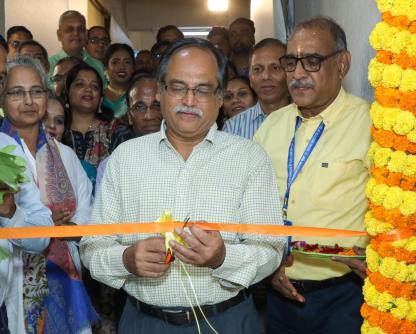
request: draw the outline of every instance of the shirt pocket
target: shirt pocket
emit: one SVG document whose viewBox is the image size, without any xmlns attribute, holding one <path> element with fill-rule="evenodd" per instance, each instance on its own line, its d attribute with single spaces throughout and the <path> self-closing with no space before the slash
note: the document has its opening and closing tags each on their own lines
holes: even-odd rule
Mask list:
<svg viewBox="0 0 416 334">
<path fill-rule="evenodd" d="M 311 201 L 317 206 L 324 208 L 336 208 L 342 206 L 348 206 L 353 204 L 358 199 L 357 196 L 361 199 L 363 196 L 365 184 L 368 176 L 368 172 L 364 165 L 363 161 L 357 159 L 348 161 L 322 161 L 317 168 L 313 176 L 311 191 Z"/>
</svg>

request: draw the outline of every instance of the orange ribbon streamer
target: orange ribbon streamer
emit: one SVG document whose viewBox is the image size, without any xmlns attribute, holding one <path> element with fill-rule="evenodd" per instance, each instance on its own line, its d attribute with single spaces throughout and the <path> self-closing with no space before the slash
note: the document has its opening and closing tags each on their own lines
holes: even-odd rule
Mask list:
<svg viewBox="0 0 416 334">
<path fill-rule="evenodd" d="M 163 223 L 164 224 L 151 222 L 152 223 L 126 223 L 112 224 L 90 225 L 64 226 L 38 227 L 0 228 L 0 239 L 13 239 L 34 238 L 55 237 L 59 238 L 83 236 L 116 235 L 158 233 L 174 231 L 174 228 L 183 228 L 183 222 Z M 213 230 L 225 232 L 246 233 L 280 236 L 308 236 L 331 237 L 359 237 L 368 235 L 365 231 L 358 231 L 310 227 L 287 226 L 275 225 L 258 225 L 215 223 L 195 222 L 187 224 L 193 224 L 204 230 Z"/>
</svg>

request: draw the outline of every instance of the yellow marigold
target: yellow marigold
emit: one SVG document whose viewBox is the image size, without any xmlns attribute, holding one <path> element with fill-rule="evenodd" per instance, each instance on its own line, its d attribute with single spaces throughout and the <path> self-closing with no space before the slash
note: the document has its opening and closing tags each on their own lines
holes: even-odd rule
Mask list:
<svg viewBox="0 0 416 334">
<path fill-rule="evenodd" d="M 406 245 L 409 239 L 403 239 L 396 241 L 392 242 L 392 245 L 393 247 L 402 248 Z"/>
<path fill-rule="evenodd" d="M 368 182 L 366 186 L 366 191 L 367 197 L 370 197 L 371 194 L 375 185 L 377 185 L 377 183 L 375 179 L 371 177 Z"/>
<path fill-rule="evenodd" d="M 409 191 L 404 191 L 401 196 L 402 200 L 402 203 L 399 208 L 402 214 L 407 216 L 416 214 L 416 193 Z"/>
<path fill-rule="evenodd" d="M 371 193 L 371 199 L 374 204 L 379 205 L 383 205 L 383 203 L 389 189 L 389 188 L 387 185 L 383 184 L 378 184 L 374 186 Z"/>
<path fill-rule="evenodd" d="M 407 250 L 411 252 L 416 252 L 416 237 L 413 237 L 409 239 L 406 243 L 404 247 Z"/>
<path fill-rule="evenodd" d="M 377 5 L 380 12 L 383 13 L 391 10 L 394 0 L 377 0 Z"/>
<path fill-rule="evenodd" d="M 405 15 L 412 21 L 416 20 L 416 9 L 413 3 L 413 1 L 405 0 L 395 0 L 393 5 L 391 9 L 391 14 L 394 16 Z"/>
<path fill-rule="evenodd" d="M 410 303 L 406 300 L 402 298 L 397 298 L 395 301 L 395 306 L 397 307 L 392 308 L 390 312 L 397 318 L 400 319 L 405 319 L 407 316 L 410 310 Z"/>
<path fill-rule="evenodd" d="M 389 210 L 397 208 L 403 203 L 402 196 L 403 191 L 400 187 L 394 186 L 388 189 L 383 200 L 383 206 L 387 209 Z"/>
<path fill-rule="evenodd" d="M 405 50 L 409 55 L 410 56 L 415 56 L 416 54 L 416 36 L 414 33 L 411 38 L 411 42 L 406 46 L 406 50 Z"/>
<path fill-rule="evenodd" d="M 374 217 L 370 211 L 368 211 L 365 216 L 365 217 L 364 221 L 367 232 L 372 236 L 374 236 L 378 234 L 385 233 L 393 229 L 393 226 L 390 224 L 375 218 Z"/>
<path fill-rule="evenodd" d="M 390 278 L 394 278 L 398 273 L 399 275 L 399 267 L 397 262 L 394 258 L 390 257 L 385 257 L 387 258 L 384 258 L 380 265 L 379 270 L 379 271 L 382 275 Z"/>
<path fill-rule="evenodd" d="M 403 169 L 403 173 L 406 175 L 411 176 L 413 177 L 416 176 L 416 156 L 414 155 L 408 155 Z"/>
<path fill-rule="evenodd" d="M 379 149 L 375 151 L 373 159 L 374 163 L 376 167 L 379 167 L 387 165 L 391 158 L 391 150 L 388 148 L 379 148 Z"/>
<path fill-rule="evenodd" d="M 401 110 L 398 114 L 395 123 L 393 127 L 394 132 L 400 135 L 405 135 L 409 133 L 410 131 L 414 129 L 415 123 L 416 121 L 415 117 L 412 112 Z"/>
<path fill-rule="evenodd" d="M 397 118 L 400 112 L 400 109 L 396 108 L 383 108 L 381 111 L 383 119 L 382 125 L 383 129 L 388 131 L 391 130 L 396 122 L 396 118 Z"/>
<path fill-rule="evenodd" d="M 403 71 L 398 65 L 394 64 L 390 65 L 386 65 L 382 73 L 382 78 L 381 82 L 384 87 L 392 88 L 396 88 L 399 87 L 402 81 L 402 77 Z"/>
<path fill-rule="evenodd" d="M 399 29 L 395 27 L 389 26 L 389 28 L 381 32 L 380 35 L 381 48 L 388 51 L 390 51 L 396 46 L 394 46 L 396 34 L 400 31 Z"/>
<path fill-rule="evenodd" d="M 381 128 L 383 125 L 383 121 L 384 117 L 383 113 L 384 109 L 378 102 L 374 102 L 371 106 L 370 111 L 370 116 L 376 128 Z"/>
<path fill-rule="evenodd" d="M 414 268 L 412 268 L 412 265 L 408 265 L 403 261 L 399 262 L 396 260 L 392 258 L 388 258 L 386 259 L 391 259 L 395 261 L 396 263 L 396 267 L 397 271 L 395 275 L 392 278 L 398 281 L 405 282 L 411 282 L 412 280 L 412 275 L 415 275 Z M 384 275 L 381 270 L 379 271 Z"/>
<path fill-rule="evenodd" d="M 403 172 L 403 168 L 407 160 L 407 154 L 401 151 L 395 151 L 390 154 L 390 160 L 387 165 L 388 169 L 392 172 L 397 172 L 399 173 Z"/>
<path fill-rule="evenodd" d="M 409 321 L 416 322 L 416 302 L 414 301 L 413 300 L 410 304 L 410 308 L 409 312 L 407 316 L 407 318 Z"/>
<path fill-rule="evenodd" d="M 410 131 L 407 135 L 407 137 L 409 140 L 410 141 L 414 143 L 416 143 L 416 130 L 414 130 Z"/>
<path fill-rule="evenodd" d="M 379 24 L 378 22 L 371 33 L 370 32 L 369 38 L 369 42 L 372 48 L 376 49 L 377 50 L 382 48 L 381 36 L 389 29 L 389 25 L 387 23 L 383 22 L 379 22 Z"/>
<path fill-rule="evenodd" d="M 370 245 L 368 245 L 366 249 L 366 258 L 368 269 L 373 272 L 378 272 L 381 261 L 381 259 L 377 253 L 372 249 Z"/>
<path fill-rule="evenodd" d="M 382 74 L 384 69 L 384 65 L 379 62 L 374 58 L 370 61 L 369 65 L 368 74 L 368 79 L 371 85 L 374 87 L 381 85 L 382 79 Z"/>
<path fill-rule="evenodd" d="M 390 51 L 394 53 L 398 53 L 402 52 L 411 41 L 412 35 L 408 30 L 402 30 L 395 34 L 394 42 L 391 47 Z"/>
<path fill-rule="evenodd" d="M 369 160 L 373 160 L 374 154 L 380 147 L 377 143 L 373 141 L 370 145 L 369 151 L 368 152 L 368 156 Z"/>
<path fill-rule="evenodd" d="M 402 77 L 400 87 L 400 91 L 405 92 L 413 91 L 416 90 L 416 71 L 411 69 L 405 69 L 402 73 Z"/>
</svg>

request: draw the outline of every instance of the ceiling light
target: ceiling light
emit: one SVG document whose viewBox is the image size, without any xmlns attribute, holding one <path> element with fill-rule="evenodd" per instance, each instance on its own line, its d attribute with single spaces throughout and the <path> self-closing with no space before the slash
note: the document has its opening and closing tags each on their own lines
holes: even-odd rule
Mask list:
<svg viewBox="0 0 416 334">
<path fill-rule="evenodd" d="M 228 9 L 228 0 L 208 0 L 208 7 L 209 11 L 217 11 L 215 12 L 227 11 Z"/>
</svg>

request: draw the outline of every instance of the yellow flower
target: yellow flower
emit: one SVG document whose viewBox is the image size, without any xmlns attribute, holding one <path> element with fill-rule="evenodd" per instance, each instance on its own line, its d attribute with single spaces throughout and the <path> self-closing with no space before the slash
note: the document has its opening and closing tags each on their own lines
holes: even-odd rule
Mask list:
<svg viewBox="0 0 416 334">
<path fill-rule="evenodd" d="M 408 240 L 404 247 L 405 249 L 411 252 L 416 252 L 416 237 L 413 237 L 409 239 Z"/>
<path fill-rule="evenodd" d="M 390 158 L 391 158 L 387 165 L 389 171 L 394 172 L 399 172 L 401 173 L 405 164 L 407 160 L 407 154 L 401 151 L 395 151 L 391 153 Z"/>
<path fill-rule="evenodd" d="M 412 176 L 412 177 L 416 176 L 416 156 L 414 155 L 408 155 L 403 169 L 403 173 L 408 176 Z"/>
<path fill-rule="evenodd" d="M 407 46 L 405 51 L 410 55 L 408 56 L 415 56 L 416 54 L 416 34 L 413 34 L 410 42 Z"/>
<path fill-rule="evenodd" d="M 394 304 L 397 306 L 394 308 L 392 308 L 390 312 L 397 318 L 399 319 L 403 319 L 406 318 L 410 310 L 410 305 L 408 301 L 403 298 L 397 298 L 394 302 Z"/>
<path fill-rule="evenodd" d="M 397 134 L 401 135 L 405 135 L 409 133 L 410 131 L 414 129 L 415 123 L 415 118 L 413 114 L 411 112 L 407 111 L 400 111 L 398 114 L 394 124 L 393 129 Z"/>
<path fill-rule="evenodd" d="M 407 216 L 412 215 L 416 213 L 416 193 L 409 191 L 405 191 L 401 194 L 402 202 L 402 203 L 399 208 L 402 214 Z"/>
<path fill-rule="evenodd" d="M 380 12 L 383 13 L 391 10 L 392 5 L 394 1 L 395 0 L 377 0 L 377 5 Z"/>
<path fill-rule="evenodd" d="M 412 322 L 416 322 L 416 301 L 411 301 L 410 304 L 410 308 L 409 312 L 407 316 L 407 319 Z"/>
<path fill-rule="evenodd" d="M 411 40 L 412 35 L 409 31 L 405 30 L 399 31 L 401 32 L 396 33 L 393 45 L 392 46 L 390 51 L 395 53 L 399 53 L 406 48 L 406 47 Z"/>
<path fill-rule="evenodd" d="M 388 130 L 387 131 L 392 129 L 400 112 L 400 109 L 396 108 L 385 108 L 381 111 L 382 113 L 383 120 L 383 124 L 382 126 L 384 130 Z"/>
<path fill-rule="evenodd" d="M 374 102 L 371 106 L 370 111 L 370 116 L 376 128 L 381 128 L 383 125 L 383 121 L 384 117 L 383 113 L 384 109 L 378 102 Z"/>
<path fill-rule="evenodd" d="M 370 145 L 370 147 L 368 152 L 368 156 L 369 160 L 373 160 L 374 155 L 375 151 L 379 149 L 380 147 L 377 143 L 373 141 Z"/>
<path fill-rule="evenodd" d="M 396 276 L 395 275 L 399 274 L 399 268 L 397 262 L 394 258 L 390 257 L 387 257 L 382 260 L 382 261 L 379 268 L 380 273 L 385 276 L 390 278 L 394 278 Z"/>
<path fill-rule="evenodd" d="M 383 184 L 378 184 L 374 186 L 374 187 L 371 194 L 371 200 L 374 204 L 378 205 L 382 205 L 385 198 L 389 189 L 389 188 L 387 185 Z"/>
<path fill-rule="evenodd" d="M 410 131 L 407 135 L 407 137 L 411 142 L 416 143 L 416 130 L 414 130 Z"/>
<path fill-rule="evenodd" d="M 378 234 L 385 233 L 393 229 L 392 225 L 383 221 L 374 218 L 370 211 L 369 211 L 365 214 L 365 218 L 364 221 L 367 232 L 372 236 L 374 236 Z"/>
<path fill-rule="evenodd" d="M 412 1 L 406 0 L 395 0 L 393 5 L 391 9 L 391 12 L 393 16 L 406 15 L 413 22 L 416 18 L 416 11 Z"/>
<path fill-rule="evenodd" d="M 402 196 L 403 191 L 400 187 L 394 186 L 388 189 L 383 200 L 383 206 L 387 209 L 389 210 L 397 208 L 403 203 Z"/>
<path fill-rule="evenodd" d="M 402 77 L 400 87 L 400 91 L 405 92 L 413 91 L 416 90 L 416 71 L 415 71 L 411 69 L 405 69 L 402 73 Z"/>
<path fill-rule="evenodd" d="M 403 70 L 397 65 L 395 64 L 391 64 L 393 65 L 388 65 L 384 67 L 384 69 L 382 73 L 382 85 L 389 88 L 396 88 L 400 86 L 402 79 Z"/>
<path fill-rule="evenodd" d="M 381 85 L 382 79 L 382 74 L 384 69 L 384 65 L 379 62 L 374 58 L 370 61 L 369 65 L 368 74 L 368 79 L 371 85 L 374 87 Z"/>
<path fill-rule="evenodd" d="M 378 167 L 386 166 L 390 160 L 391 158 L 391 150 L 388 148 L 379 148 L 374 154 L 374 158 L 373 158 L 375 166 Z"/>
<path fill-rule="evenodd" d="M 400 30 L 398 28 L 389 26 L 389 28 L 385 30 L 380 34 L 380 38 L 382 49 L 384 49 L 390 51 L 394 48 L 395 38 L 396 34 L 399 33 Z"/>
<path fill-rule="evenodd" d="M 366 258 L 368 269 L 373 272 L 378 272 L 381 261 L 381 259 L 377 253 L 372 249 L 370 245 L 366 247 Z"/>
<path fill-rule="evenodd" d="M 366 191 L 367 197 L 371 197 L 370 196 L 373 190 L 374 186 L 378 185 L 377 184 L 376 180 L 375 179 L 371 177 L 368 182 L 366 186 Z"/>
</svg>

